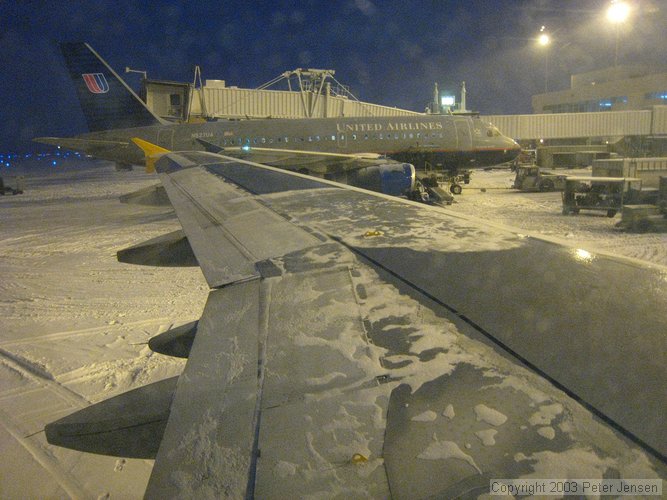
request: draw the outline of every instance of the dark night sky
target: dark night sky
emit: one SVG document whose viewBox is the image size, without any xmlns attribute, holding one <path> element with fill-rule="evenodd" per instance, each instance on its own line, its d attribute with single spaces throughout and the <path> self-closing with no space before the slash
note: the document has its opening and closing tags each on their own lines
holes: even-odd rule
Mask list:
<svg viewBox="0 0 667 500">
<path fill-rule="evenodd" d="M 408 1 L 404 0 L 206 1 L 189 2 L 171 1 L 78 0 L 50 1 L 0 1 L 0 94 L 3 98 L 0 125 L 0 152 L 23 152 L 38 148 L 29 139 L 41 135 L 71 135 L 87 131 L 57 47 L 57 41 L 87 41 L 121 75 L 125 66 L 148 71 L 149 78 L 192 82 L 194 64 L 200 64 L 205 79 L 225 79 L 229 85 L 256 87 L 289 69 L 309 67 L 335 69 L 338 81 L 351 86 L 352 92 L 362 100 L 421 111 L 431 96 L 434 81 L 443 89 L 456 91 L 464 79 L 468 90 L 468 107 L 486 114 L 531 113 L 530 97 L 544 90 L 544 53 L 537 49 L 534 38 L 542 24 L 557 37 L 549 54 L 549 89 L 567 89 L 570 74 L 607 67 L 613 64 L 615 33 L 603 16 L 608 0 L 530 0 Z M 663 0 L 634 0 L 633 17 L 620 32 L 619 62 L 667 66 L 667 3 Z M 138 88 L 139 76 L 126 75 L 131 86 Z"/>
</svg>

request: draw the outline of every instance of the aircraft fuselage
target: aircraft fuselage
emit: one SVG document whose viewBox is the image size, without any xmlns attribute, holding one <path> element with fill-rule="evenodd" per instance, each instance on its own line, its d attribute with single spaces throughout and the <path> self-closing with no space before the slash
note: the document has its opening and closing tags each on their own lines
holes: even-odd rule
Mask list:
<svg viewBox="0 0 667 500">
<path fill-rule="evenodd" d="M 99 146 L 86 147 L 86 152 L 95 156 L 124 163 L 141 164 L 144 156 L 128 139 L 138 137 L 171 150 L 203 150 L 202 140 L 228 150 L 266 150 L 265 156 L 275 150 L 276 156 L 284 158 L 286 151 L 356 155 L 367 153 L 382 155 L 400 161 L 412 163 L 419 169 L 424 168 L 445 169 L 485 167 L 513 160 L 519 152 L 519 146 L 511 139 L 504 136 L 492 125 L 477 117 L 449 115 L 422 115 L 372 118 L 275 119 L 208 122 L 204 123 L 163 125 L 96 132 L 80 135 L 78 139 L 98 141 L 127 141 L 127 146 Z M 313 172 L 324 173 L 317 166 Z"/>
</svg>

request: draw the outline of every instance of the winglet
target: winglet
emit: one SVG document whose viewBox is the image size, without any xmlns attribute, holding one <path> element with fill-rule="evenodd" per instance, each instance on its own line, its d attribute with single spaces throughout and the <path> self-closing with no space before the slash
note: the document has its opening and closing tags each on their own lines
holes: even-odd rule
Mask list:
<svg viewBox="0 0 667 500">
<path fill-rule="evenodd" d="M 139 138 L 131 138 L 132 142 L 134 142 L 137 146 L 141 148 L 145 156 L 146 172 L 151 173 L 155 172 L 155 163 L 163 154 L 171 152 L 170 151 L 162 147 L 141 139 Z"/>
</svg>

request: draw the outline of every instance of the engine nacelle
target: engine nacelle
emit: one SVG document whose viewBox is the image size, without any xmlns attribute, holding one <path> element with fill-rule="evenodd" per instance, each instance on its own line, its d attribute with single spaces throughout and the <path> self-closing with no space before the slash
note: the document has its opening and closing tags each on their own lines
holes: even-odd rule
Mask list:
<svg viewBox="0 0 667 500">
<path fill-rule="evenodd" d="M 414 165 L 407 163 L 386 163 L 388 164 L 375 165 L 359 169 L 353 170 L 347 172 L 347 184 L 357 187 L 395 196 L 406 195 L 414 189 L 415 185 L 416 175 Z"/>
</svg>

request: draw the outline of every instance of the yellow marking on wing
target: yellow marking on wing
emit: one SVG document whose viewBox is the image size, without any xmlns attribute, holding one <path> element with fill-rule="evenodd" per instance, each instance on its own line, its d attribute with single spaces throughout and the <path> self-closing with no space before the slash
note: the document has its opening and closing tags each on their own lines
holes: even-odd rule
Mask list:
<svg viewBox="0 0 667 500">
<path fill-rule="evenodd" d="M 163 154 L 171 152 L 169 150 L 139 138 L 130 138 L 137 146 L 141 148 L 145 156 L 146 172 L 151 173 L 155 172 L 155 163 Z"/>
</svg>

